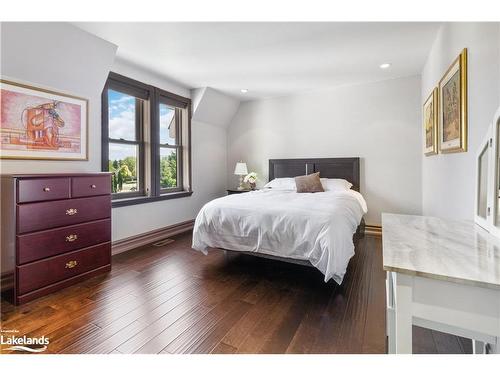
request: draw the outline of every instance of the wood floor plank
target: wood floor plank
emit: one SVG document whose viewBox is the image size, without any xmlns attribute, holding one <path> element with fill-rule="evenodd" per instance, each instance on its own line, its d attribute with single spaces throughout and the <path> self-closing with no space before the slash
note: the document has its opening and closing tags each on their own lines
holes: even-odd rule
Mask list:
<svg viewBox="0 0 500 375">
<path fill-rule="evenodd" d="M 254 280 L 244 280 L 236 289 L 232 289 L 230 293 L 225 294 L 215 302 L 209 305 L 211 307 L 208 311 L 185 330 L 172 341 L 162 349 L 162 352 L 171 353 L 182 353 L 191 352 L 214 328 L 217 324 L 227 313 L 233 309 L 244 308 L 248 306 L 248 303 L 241 301 L 241 296 L 247 293 L 256 283 Z"/>
<path fill-rule="evenodd" d="M 141 329 L 133 335 L 132 335 L 114 348 L 121 353 L 127 354 L 134 353 L 151 341 L 155 340 L 159 336 L 164 334 L 169 328 L 172 331 L 177 325 L 184 320 L 189 321 L 205 314 L 209 309 L 208 307 L 198 304 L 193 305 L 179 306 L 156 321 L 156 322 Z"/>
<path fill-rule="evenodd" d="M 141 322 L 136 320 L 114 334 L 108 337 L 102 341 L 98 344 L 85 351 L 85 354 L 103 354 L 115 352 L 120 352 L 116 349 L 120 344 L 132 337 L 145 328 L 145 324 Z M 83 353 L 82 349 L 79 353 Z"/>
<path fill-rule="evenodd" d="M 260 300 L 266 293 L 269 289 L 270 287 L 269 283 L 265 280 L 263 280 L 256 285 L 256 287 L 251 290 L 247 295 L 243 296 L 242 301 L 252 304 L 257 304 Z"/>
<path fill-rule="evenodd" d="M 211 284 L 200 289 L 198 294 L 193 298 L 188 299 L 182 304 L 180 304 L 173 309 L 167 312 L 157 309 L 139 318 L 138 321 L 144 324 L 144 328 L 117 346 L 117 350 L 123 353 L 132 353 L 157 336 L 176 322 L 180 318 L 185 315 L 191 316 L 198 311 L 208 311 L 206 300 L 215 296 L 216 292 L 215 288 L 220 288 L 221 285 Z"/>
<path fill-rule="evenodd" d="M 182 318 L 177 320 L 171 325 L 159 333 L 155 332 L 137 345 L 134 341 L 135 346 L 133 351 L 124 350 L 120 347 L 116 348 L 124 353 L 126 353 L 156 354 L 162 352 L 166 346 L 173 342 L 177 338 L 183 334 L 187 330 L 207 315 L 211 308 L 204 305 L 198 305 Z"/>
<path fill-rule="evenodd" d="M 145 314 L 147 314 L 151 311 L 143 308 L 143 301 L 139 300 L 130 305 L 126 306 L 122 309 L 112 311 L 110 314 L 104 315 L 97 319 L 94 324 L 102 328 L 99 332 L 99 334 L 93 335 L 77 341 L 72 345 L 62 351 L 64 353 L 85 353 L 89 350 L 117 333 Z M 166 306 L 166 310 L 170 311 L 187 299 L 193 294 L 195 294 L 197 290 L 196 286 L 192 286 L 186 291 L 173 288 L 165 293 L 165 296 L 160 296 L 153 300 L 149 301 L 149 305 L 155 309 L 159 306 Z"/>
<path fill-rule="evenodd" d="M 373 255 L 372 261 L 371 276 L 369 284 L 369 289 L 364 334 L 361 352 L 366 353 L 380 354 L 387 352 L 386 343 L 386 300 L 385 288 L 378 287 L 385 284 L 385 272 L 378 272 L 383 267 L 382 250 L 380 241 L 373 237 L 368 237 L 365 241 L 369 244 L 366 248 L 370 248 Z"/>
<path fill-rule="evenodd" d="M 65 325 L 70 324 L 74 327 L 82 326 L 94 322 L 96 318 L 97 318 L 103 314 L 107 314 L 125 304 L 133 303 L 133 296 L 128 295 L 116 300 L 114 300 L 110 303 L 104 303 L 100 304 L 94 303 L 85 305 L 81 308 L 74 311 L 67 311 L 61 310 L 60 314 L 52 316 L 48 320 L 40 320 L 41 326 L 28 334 L 35 336 L 43 334 L 53 337 L 58 337 L 60 328 L 64 330 Z"/>
<path fill-rule="evenodd" d="M 312 344 L 311 353 L 319 354 L 336 352 L 340 345 L 338 339 L 347 307 L 348 297 L 356 274 L 359 257 L 357 253 L 351 260 L 342 285 L 333 285 L 331 295 L 328 301 L 327 307 L 322 313 L 321 318 L 318 322 L 319 326 L 319 333 L 316 338 L 314 343 Z"/>
<path fill-rule="evenodd" d="M 134 353 L 158 353 L 162 352 L 175 353 L 183 353 L 197 343 L 203 335 L 213 327 L 222 312 L 231 309 L 236 302 L 240 302 L 236 298 L 250 289 L 254 282 L 247 280 L 238 285 L 236 289 L 229 289 L 230 293 L 219 301 L 214 301 L 208 304 L 202 304 L 202 309 L 193 316 L 190 316 L 186 319 L 180 320 L 174 325 L 165 330 L 141 347 Z"/>
<path fill-rule="evenodd" d="M 221 250 L 213 249 L 205 256 L 191 249 L 191 233 L 174 236 L 175 241 L 165 246 L 147 246 L 114 256 L 112 271 L 20 306 L 14 306 L 2 299 L 1 306 L 1 329 L 18 329 L 20 333 L 35 337 L 44 335 L 50 339 L 49 353 L 251 353 L 383 353 L 386 349 L 385 324 L 385 273 L 382 268 L 382 250 L 380 237 L 366 236 L 357 243 L 355 256 L 351 260 L 343 282 L 340 286 L 332 281 L 325 284 L 321 273 L 315 269 L 247 256 L 234 256 L 226 259 Z M 414 353 L 467 353 L 472 351 L 471 340 L 413 327 Z"/>
<path fill-rule="evenodd" d="M 249 303 L 242 300 L 238 300 L 233 308 L 222 314 L 211 329 L 206 331 L 205 335 L 201 335 L 199 340 L 183 353 L 191 353 L 195 354 L 210 353 L 221 340 L 222 338 L 233 325 L 247 312 L 251 305 Z"/>
<path fill-rule="evenodd" d="M 51 338 L 56 338 L 55 340 L 51 340 L 48 348 L 47 353 L 51 353 L 55 354 L 60 352 L 64 348 L 70 345 L 75 340 L 86 337 L 100 331 L 100 328 L 95 325 L 91 323 L 80 326 L 73 326 L 71 323 L 64 326 L 64 331 L 59 331 L 59 336 L 54 336 Z"/>
<path fill-rule="evenodd" d="M 79 335 L 79 330 L 89 326 L 97 328 L 94 332 L 101 328 L 93 324 L 94 317 L 99 315 L 100 313 L 119 308 L 120 305 L 111 304 L 109 305 L 104 305 L 94 311 L 91 306 L 84 309 L 86 312 L 82 315 L 78 315 L 78 313 L 69 314 L 65 319 L 61 319 L 44 326 L 29 335 L 38 336 L 41 334 L 45 334 L 51 341 L 51 348 L 53 347 L 52 342 L 65 338 L 62 342 L 66 344 L 66 346 L 58 345 L 59 350 L 65 349 L 65 347 L 81 340 L 85 340 L 89 337 L 92 337 L 92 333 L 88 332 L 84 335 Z M 127 303 L 131 301 L 131 299 L 123 299 L 122 302 Z"/>
<path fill-rule="evenodd" d="M 303 291 L 302 292 L 294 294 L 294 300 L 289 309 L 287 310 L 283 319 L 272 333 L 267 339 L 259 352 L 267 354 L 276 354 L 285 353 L 293 338 L 306 312 L 304 306 L 308 306 L 311 301 L 311 295 Z"/>
<path fill-rule="evenodd" d="M 236 352 L 237 348 L 234 347 L 229 345 L 222 342 L 219 342 L 214 349 L 210 352 L 213 354 L 233 354 Z"/>
<path fill-rule="evenodd" d="M 238 353 L 259 353 L 266 343 L 268 339 L 274 332 L 280 324 L 285 319 L 285 315 L 294 302 L 292 291 L 284 291 L 280 294 L 278 303 L 274 307 L 267 316 L 266 319 L 258 322 L 248 336 L 246 336 L 242 343 L 238 347 Z"/>
<path fill-rule="evenodd" d="M 314 343 L 320 332 L 320 327 L 318 323 L 321 319 L 327 306 L 324 300 L 327 300 L 332 291 L 326 288 L 322 288 L 316 291 L 318 292 L 312 294 L 312 299 L 306 307 L 305 314 L 290 343 L 285 353 L 296 354 L 307 354 L 311 353 Z"/>
<path fill-rule="evenodd" d="M 231 328 L 221 340 L 222 343 L 232 347 L 239 348 L 246 338 L 249 335 L 253 332 L 255 328 L 261 321 L 265 320 L 280 301 L 280 293 L 276 290 L 270 287 L 261 300 L 258 300 L 254 306 L 248 310 L 246 314 L 237 322 Z"/>
<path fill-rule="evenodd" d="M 93 310 L 91 309 L 82 314 L 80 310 L 80 314 L 76 314 L 71 321 L 72 326 L 84 325 L 88 322 L 93 322 L 93 324 L 97 325 L 97 323 L 103 326 L 103 327 L 107 325 L 106 323 L 115 323 L 115 325 L 119 325 L 122 323 L 119 318 L 128 312 L 132 311 L 141 306 L 141 301 L 137 301 L 137 297 L 131 295 L 127 295 L 118 300 L 114 300 L 112 303 L 106 303 L 97 309 Z M 92 336 L 81 338 L 81 340 L 86 341 L 92 339 Z M 74 339 L 74 344 L 80 343 L 78 339 Z M 155 300 L 153 303 L 160 302 Z"/>
<path fill-rule="evenodd" d="M 365 332 L 365 327 L 372 269 L 371 265 L 374 251 L 366 251 L 367 246 L 365 241 L 364 245 L 360 250 L 360 255 L 364 255 L 359 257 L 356 272 L 359 276 L 354 278 L 355 282 L 351 286 L 348 298 L 348 302 L 343 321 L 340 328 L 340 332 L 338 338 L 338 342 L 342 344 L 337 346 L 336 353 L 356 353 L 362 353 L 363 340 Z"/>
</svg>

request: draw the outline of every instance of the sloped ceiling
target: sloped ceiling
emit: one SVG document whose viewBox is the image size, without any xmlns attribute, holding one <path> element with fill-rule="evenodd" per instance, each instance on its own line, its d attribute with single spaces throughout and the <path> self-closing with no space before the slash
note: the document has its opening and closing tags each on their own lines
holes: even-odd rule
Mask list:
<svg viewBox="0 0 500 375">
<path fill-rule="evenodd" d="M 193 121 L 197 121 L 219 126 L 225 128 L 227 128 L 238 109 L 240 101 L 209 87 L 205 87 L 191 90 L 191 94 L 193 111 Z"/>
<path fill-rule="evenodd" d="M 77 26 L 119 46 L 117 56 L 149 70 L 175 80 L 189 88 L 210 87 L 244 101 L 254 99 L 293 94 L 303 91 L 378 81 L 420 74 L 422 68 L 440 24 L 425 22 L 219 22 L 127 22 L 123 23 L 103 22 L 84 23 L 80 21 Z M 386 62 L 392 63 L 391 69 L 381 70 L 379 65 Z M 245 95 L 240 89 L 249 89 Z"/>
</svg>

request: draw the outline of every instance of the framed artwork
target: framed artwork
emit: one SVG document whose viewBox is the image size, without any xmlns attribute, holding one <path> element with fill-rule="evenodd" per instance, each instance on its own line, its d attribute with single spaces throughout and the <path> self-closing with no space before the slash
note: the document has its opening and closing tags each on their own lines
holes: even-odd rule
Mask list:
<svg viewBox="0 0 500 375">
<path fill-rule="evenodd" d="M 423 120 L 424 142 L 424 154 L 428 156 L 431 155 L 437 154 L 438 150 L 438 88 L 436 87 L 425 102 L 423 106 Z"/>
<path fill-rule="evenodd" d="M 86 99 L 0 79 L 1 120 L 0 125 L 0 159 L 33 159 L 56 160 L 88 160 L 88 100 Z"/>
<path fill-rule="evenodd" d="M 440 149 L 443 153 L 454 152 L 463 152 L 467 151 L 467 49 L 464 49 L 449 68 L 439 83 L 439 105 L 440 129 Z"/>
</svg>

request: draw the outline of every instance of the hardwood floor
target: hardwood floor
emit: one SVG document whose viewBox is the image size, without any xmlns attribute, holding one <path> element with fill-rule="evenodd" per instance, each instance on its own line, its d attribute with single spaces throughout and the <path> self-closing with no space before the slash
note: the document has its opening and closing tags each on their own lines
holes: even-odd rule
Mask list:
<svg viewBox="0 0 500 375">
<path fill-rule="evenodd" d="M 221 250 L 213 250 L 207 257 L 190 249 L 191 233 L 176 236 L 174 242 L 162 247 L 152 246 L 131 251 L 113 257 L 113 269 L 110 274 L 95 278 L 19 307 L 2 300 L 2 330 L 15 329 L 31 338 L 44 335 L 50 339 L 49 353 L 386 353 L 385 320 L 385 275 L 382 269 L 381 238 L 367 236 L 358 243 L 355 257 L 351 261 L 343 284 L 339 286 L 332 282 L 325 284 L 320 272 L 312 268 L 246 256 L 236 256 L 226 261 Z M 470 340 L 414 327 L 414 352 L 419 353 L 467 353 L 472 351 Z"/>
</svg>

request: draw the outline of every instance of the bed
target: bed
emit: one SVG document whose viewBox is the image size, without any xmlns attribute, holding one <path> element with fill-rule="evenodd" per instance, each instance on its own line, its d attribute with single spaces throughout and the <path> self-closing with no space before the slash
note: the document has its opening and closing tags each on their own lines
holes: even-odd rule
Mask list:
<svg viewBox="0 0 500 375">
<path fill-rule="evenodd" d="M 352 185 L 351 189 L 326 191 L 322 193 L 298 193 L 291 189 L 263 189 L 216 199 L 206 204 L 197 215 L 193 232 L 192 248 L 207 255 L 209 248 L 215 248 L 312 266 L 323 272 L 325 283 L 331 279 L 340 284 L 345 274 L 349 260 L 354 255 L 355 241 L 363 236 L 364 226 L 363 216 L 367 211 L 366 203 L 359 191 L 360 180 L 359 165 L 359 158 L 321 158 L 317 159 L 269 159 L 269 180 L 288 178 L 318 172 L 322 178 L 348 180 Z"/>
</svg>

